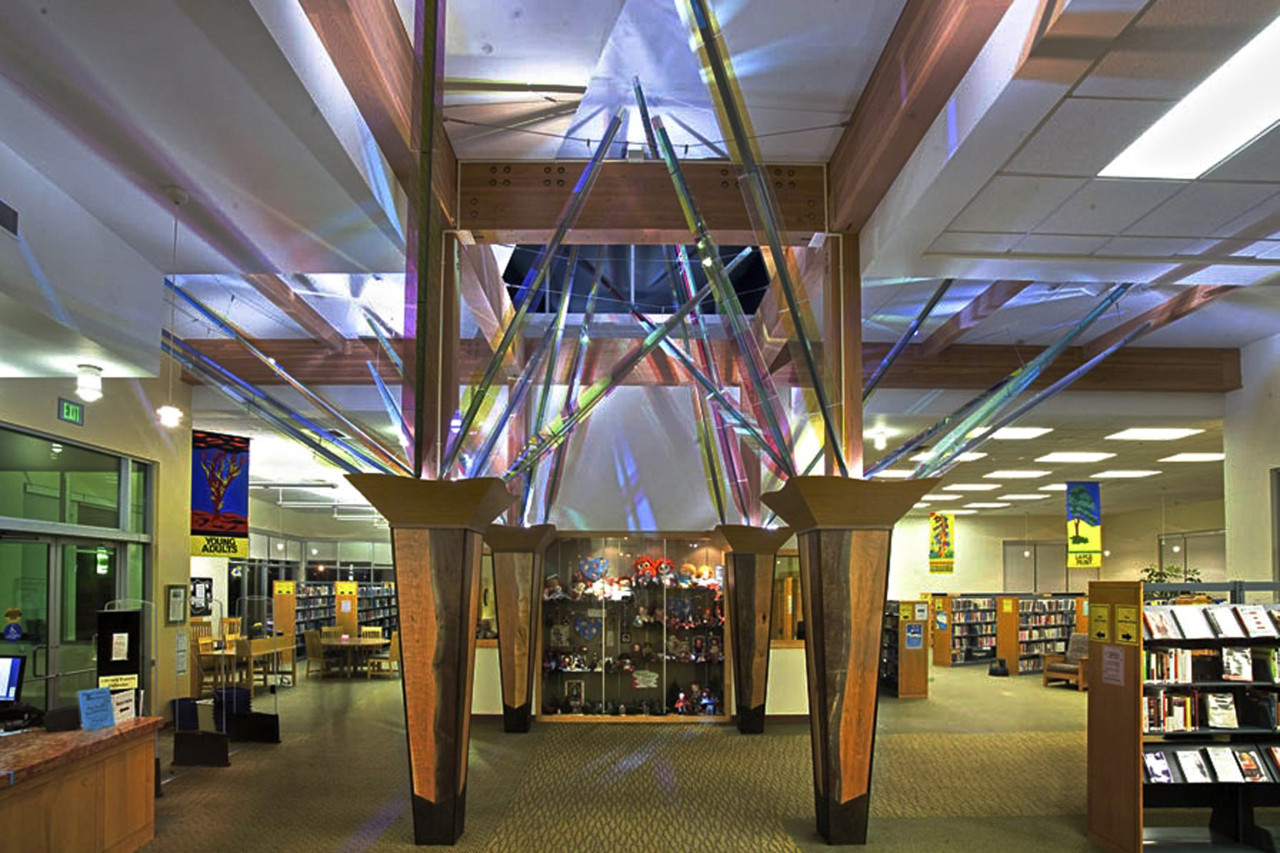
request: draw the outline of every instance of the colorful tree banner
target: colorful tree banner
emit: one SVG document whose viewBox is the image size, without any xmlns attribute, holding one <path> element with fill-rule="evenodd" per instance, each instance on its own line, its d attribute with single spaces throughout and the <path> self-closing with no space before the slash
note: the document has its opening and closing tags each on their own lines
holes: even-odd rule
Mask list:
<svg viewBox="0 0 1280 853">
<path fill-rule="evenodd" d="M 191 552 L 192 556 L 249 557 L 248 536 L 249 438 L 198 431 L 192 432 Z"/>
<path fill-rule="evenodd" d="M 1100 482 L 1067 482 L 1066 499 L 1066 508 L 1068 547 L 1067 567 L 1094 569 L 1101 567 L 1103 554 L 1100 497 Z"/>
<path fill-rule="evenodd" d="M 929 516 L 929 573 L 934 574 L 954 574 L 955 552 L 955 518 L 953 514 L 931 512 Z"/>
</svg>

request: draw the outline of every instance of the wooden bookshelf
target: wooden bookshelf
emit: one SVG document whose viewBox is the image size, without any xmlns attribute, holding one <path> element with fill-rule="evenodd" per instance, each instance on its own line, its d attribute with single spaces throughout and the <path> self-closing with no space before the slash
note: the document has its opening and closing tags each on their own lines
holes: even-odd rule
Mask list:
<svg viewBox="0 0 1280 853">
<path fill-rule="evenodd" d="M 1212 845 L 1242 845 L 1263 850 L 1276 850 L 1271 834 L 1254 823 L 1254 807 L 1280 805 L 1280 765 L 1266 749 L 1280 745 L 1280 732 L 1274 722 L 1274 709 L 1262 713 L 1246 698 L 1251 690 L 1268 696 L 1280 689 L 1271 664 L 1271 654 L 1280 647 L 1280 639 L 1255 637 L 1152 640 L 1143 630 L 1144 597 L 1141 582 L 1094 582 L 1090 584 L 1087 807 L 1089 840 L 1118 853 L 1160 850 L 1167 836 L 1158 828 L 1145 828 L 1145 813 L 1163 807 L 1211 809 L 1204 840 Z M 1207 747 L 1227 747 L 1235 757 L 1242 749 L 1256 752 L 1263 780 L 1252 783 L 1221 780 L 1216 768 L 1206 773 L 1206 781 L 1189 783 L 1177 755 L 1193 751 L 1209 766 Z M 1209 728 L 1202 690 L 1232 695 L 1238 726 Z M 1224 647 L 1248 647 L 1253 680 L 1225 680 L 1223 671 Z M 1159 751 L 1168 767 L 1166 783 L 1148 779 L 1145 757 Z M 1176 677 L 1170 675 L 1170 652 L 1186 650 Z M 1168 838 L 1171 847 L 1186 840 L 1186 828 L 1180 826 L 1177 839 Z M 1167 697 L 1188 697 L 1180 702 L 1166 702 Z"/>
<path fill-rule="evenodd" d="M 880 673 L 881 696 L 886 694 L 905 699 L 928 698 L 929 651 L 926 642 L 928 619 L 917 619 L 918 615 L 928 615 L 926 601 L 888 601 L 886 605 L 882 630 Z M 926 612 L 917 614 L 917 604 Z"/>
<path fill-rule="evenodd" d="M 334 586 L 334 624 L 342 628 L 344 633 L 352 637 L 358 636 L 358 583 L 354 581 L 335 581 Z"/>
<path fill-rule="evenodd" d="M 949 632 L 948 665 L 952 666 L 987 663 L 996 658 L 997 597 L 993 595 L 970 595 L 966 596 L 949 596 L 950 616 L 948 623 Z"/>
<path fill-rule="evenodd" d="M 932 647 L 932 663 L 936 666 L 951 666 L 951 603 L 950 596 L 946 594 L 933 594 L 930 598 L 930 606 Z"/>
<path fill-rule="evenodd" d="M 1043 657 L 1047 654 L 1061 654 L 1065 652 L 1071 633 L 1077 630 L 1076 621 L 1082 596 L 1065 595 L 1038 595 L 1002 596 L 997 599 L 997 657 L 1006 660 L 1011 675 L 1037 674 L 1043 671 Z"/>
</svg>

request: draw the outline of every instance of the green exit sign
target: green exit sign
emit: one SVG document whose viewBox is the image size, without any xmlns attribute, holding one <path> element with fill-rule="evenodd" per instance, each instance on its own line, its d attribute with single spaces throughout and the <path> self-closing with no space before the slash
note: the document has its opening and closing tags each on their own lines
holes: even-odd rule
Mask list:
<svg viewBox="0 0 1280 853">
<path fill-rule="evenodd" d="M 58 398 L 58 419 L 80 426 L 84 426 L 84 404 L 62 398 Z"/>
</svg>

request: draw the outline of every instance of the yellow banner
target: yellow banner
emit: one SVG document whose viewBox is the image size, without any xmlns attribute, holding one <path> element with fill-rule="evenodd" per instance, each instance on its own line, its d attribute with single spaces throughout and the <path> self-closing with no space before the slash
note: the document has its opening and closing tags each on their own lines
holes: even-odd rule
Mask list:
<svg viewBox="0 0 1280 853">
<path fill-rule="evenodd" d="M 954 515 L 946 513 L 929 513 L 929 573 L 934 574 L 954 574 L 955 552 L 955 526 Z"/>
<path fill-rule="evenodd" d="M 1092 481 L 1067 482 L 1066 501 L 1068 554 L 1067 564 L 1068 568 L 1096 569 L 1101 567 L 1103 554 L 1102 541 L 1102 525 L 1100 503 L 1100 484 Z"/>
<path fill-rule="evenodd" d="M 190 541 L 191 547 L 190 556 L 249 558 L 249 543 L 247 537 L 220 536 L 210 535 L 190 535 Z"/>
</svg>

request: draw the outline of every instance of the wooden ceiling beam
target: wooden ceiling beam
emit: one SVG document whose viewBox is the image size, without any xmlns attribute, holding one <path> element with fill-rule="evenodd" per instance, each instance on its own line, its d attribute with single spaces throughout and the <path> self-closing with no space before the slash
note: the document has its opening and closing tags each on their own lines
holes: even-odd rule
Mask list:
<svg viewBox="0 0 1280 853">
<path fill-rule="evenodd" d="M 1092 358 L 1145 324 L 1150 326 L 1140 337 L 1164 327 L 1204 307 L 1213 301 L 1238 289 L 1233 285 L 1191 285 L 1175 296 L 1103 333 L 1087 343 L 1082 348 L 1086 358 Z M 1116 354 L 1109 357 L 1114 360 Z"/>
<path fill-rule="evenodd" d="M 1071 387 L 1076 391 L 1134 391 L 1223 393 L 1241 388 L 1239 351 L 1235 349 L 1132 347 L 1121 349 Z M 883 388 L 984 390 L 1039 353 L 1038 347 L 955 344 L 947 349 L 945 358 L 924 358 L 919 345 L 909 346 L 883 380 Z M 381 364 L 383 377 L 391 384 L 400 380 L 384 357 L 379 363 L 376 339 L 352 340 L 350 354 L 333 356 L 319 342 L 303 339 L 279 339 L 256 342 L 299 380 L 312 385 L 369 385 L 366 359 Z M 188 343 L 244 379 L 265 385 L 279 384 L 273 374 L 231 339 L 188 339 Z M 689 383 L 682 370 L 660 350 L 640 365 L 625 383 L 632 385 L 669 385 Z M 593 339 L 587 358 L 584 382 L 589 383 L 606 373 L 634 340 L 626 338 Z M 459 375 L 464 382 L 476 382 L 492 354 L 488 344 L 481 337 L 461 340 L 458 353 Z M 1082 347 L 1072 347 L 1044 373 L 1033 387 L 1043 387 L 1083 363 L 1088 357 Z M 738 369 L 731 342 L 721 339 L 712 341 L 726 387 L 746 381 Z M 862 343 L 863 375 L 875 369 L 890 343 Z M 789 363 L 774 374 L 782 385 L 797 383 L 797 365 Z M 393 343 L 407 353 L 410 343 L 399 339 Z M 824 348 L 815 344 L 815 354 L 821 359 Z M 572 348 L 565 347 L 565 360 Z"/>
<path fill-rule="evenodd" d="M 401 187 L 412 193 L 417 164 L 411 141 L 413 79 L 415 62 L 413 45 L 393 0 L 298 0 L 325 48 Z M 457 160 L 441 121 L 434 124 L 432 193 L 451 227 L 457 223 Z"/>
<path fill-rule="evenodd" d="M 993 282 L 969 303 L 940 326 L 921 345 L 921 356 L 927 358 L 935 357 L 957 341 L 967 332 L 977 326 L 1033 282 L 1024 280 L 1002 280 Z"/>
<path fill-rule="evenodd" d="M 829 161 L 830 195 L 830 231 L 857 232 L 866 223 L 1011 4 L 1011 0 L 908 0 Z"/>
<path fill-rule="evenodd" d="M 245 274 L 244 279 L 295 323 L 332 352 L 344 353 L 349 351 L 351 342 L 311 305 L 280 276 L 275 274 Z"/>
<path fill-rule="evenodd" d="M 459 228 L 468 230 L 481 242 L 540 244 L 548 241 L 562 208 L 585 165 L 583 161 L 464 162 L 459 169 Z M 565 242 L 584 244 L 690 244 L 693 238 L 665 166 L 657 162 L 606 161 L 577 222 Z M 725 161 L 691 160 L 682 162 L 682 170 L 715 239 L 722 245 L 756 245 L 758 240 L 732 165 Z M 784 240 L 793 245 L 807 242 L 814 233 L 825 230 L 825 171 L 822 165 L 767 165 L 784 223 Z"/>
</svg>

